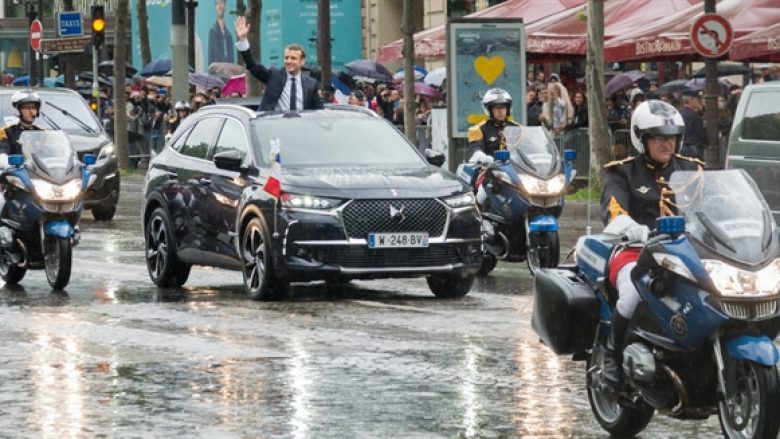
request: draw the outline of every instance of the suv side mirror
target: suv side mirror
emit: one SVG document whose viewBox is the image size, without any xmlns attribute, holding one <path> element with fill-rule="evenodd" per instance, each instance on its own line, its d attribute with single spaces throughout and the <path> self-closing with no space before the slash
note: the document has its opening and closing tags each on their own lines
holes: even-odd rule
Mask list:
<svg viewBox="0 0 780 439">
<path fill-rule="evenodd" d="M 243 161 L 243 158 L 238 150 L 228 150 L 215 154 L 213 160 L 217 168 L 230 171 L 235 171 L 237 172 L 241 170 L 241 165 Z"/>
<path fill-rule="evenodd" d="M 439 167 L 443 165 L 446 159 L 444 153 L 435 149 L 427 148 L 424 152 L 425 157 L 428 162 L 432 165 Z"/>
</svg>

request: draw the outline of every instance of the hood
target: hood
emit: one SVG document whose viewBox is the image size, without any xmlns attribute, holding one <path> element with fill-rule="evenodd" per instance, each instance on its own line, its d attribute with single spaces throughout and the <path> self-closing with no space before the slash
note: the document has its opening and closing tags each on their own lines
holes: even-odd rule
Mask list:
<svg viewBox="0 0 780 439">
<path fill-rule="evenodd" d="M 91 134 L 84 132 L 65 131 L 66 134 L 74 149 L 79 153 L 85 153 L 89 152 L 97 155 L 102 147 L 111 142 L 107 135 L 103 132 Z"/>
<path fill-rule="evenodd" d="M 430 167 L 425 169 L 387 168 L 285 168 L 282 175 L 282 183 L 285 191 L 297 193 L 307 193 L 340 198 L 405 198 L 438 197 L 447 196 L 464 192 L 468 190 L 452 173 L 436 168 Z"/>
</svg>

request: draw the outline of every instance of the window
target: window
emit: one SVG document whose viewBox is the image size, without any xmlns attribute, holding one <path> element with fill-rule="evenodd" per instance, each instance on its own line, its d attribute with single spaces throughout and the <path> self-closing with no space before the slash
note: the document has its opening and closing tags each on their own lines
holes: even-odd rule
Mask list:
<svg viewBox="0 0 780 439">
<path fill-rule="evenodd" d="M 743 122 L 741 136 L 743 139 L 772 141 L 780 141 L 780 108 L 777 104 L 780 99 L 780 91 L 774 90 L 765 91 L 752 93 L 749 97 Z"/>
<path fill-rule="evenodd" d="M 227 119 L 223 127 L 218 140 L 216 143 L 211 157 L 219 153 L 232 150 L 236 150 L 239 151 L 241 158 L 244 159 L 248 151 L 248 146 L 246 138 L 246 133 L 242 125 L 237 121 L 233 119 Z"/>
<path fill-rule="evenodd" d="M 187 130 L 187 132 L 185 132 L 176 138 L 174 142 L 171 144 L 171 148 L 177 152 L 181 152 L 182 146 L 185 142 L 185 141 L 188 137 L 191 130 Z"/>
<path fill-rule="evenodd" d="M 187 137 L 187 139 L 180 151 L 181 154 L 197 158 L 205 159 L 212 141 L 221 124 L 223 119 L 215 117 L 209 117 L 203 119 L 198 122 Z"/>
</svg>

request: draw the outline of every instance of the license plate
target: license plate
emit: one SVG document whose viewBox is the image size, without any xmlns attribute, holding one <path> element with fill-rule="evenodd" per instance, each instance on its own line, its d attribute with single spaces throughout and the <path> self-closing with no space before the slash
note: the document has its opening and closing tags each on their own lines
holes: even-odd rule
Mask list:
<svg viewBox="0 0 780 439">
<path fill-rule="evenodd" d="M 429 236 L 427 232 L 416 232 L 412 233 L 370 233 L 368 236 L 368 248 L 426 248 L 430 245 L 428 244 Z"/>
</svg>

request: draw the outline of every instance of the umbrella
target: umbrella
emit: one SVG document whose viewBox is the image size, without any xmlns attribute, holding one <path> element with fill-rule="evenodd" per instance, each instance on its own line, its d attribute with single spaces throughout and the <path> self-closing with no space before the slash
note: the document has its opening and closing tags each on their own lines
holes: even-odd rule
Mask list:
<svg viewBox="0 0 780 439">
<path fill-rule="evenodd" d="M 387 81 L 392 81 L 392 75 L 389 70 L 382 65 L 370 59 L 359 59 L 346 64 L 345 68 L 347 72 L 354 76 L 363 76 L 374 80 Z"/>
<path fill-rule="evenodd" d="M 690 80 L 685 84 L 688 89 L 695 91 L 699 91 L 704 89 L 706 81 L 704 78 L 695 78 Z M 719 79 L 718 83 L 721 93 L 725 94 L 729 91 L 732 85 L 730 81 L 723 79 Z"/>
<path fill-rule="evenodd" d="M 77 76 L 77 81 L 93 82 L 94 78 L 91 71 L 82 71 Z M 98 77 L 97 81 L 100 86 L 113 87 L 113 82 L 104 76 L 98 73 Z"/>
<path fill-rule="evenodd" d="M 109 60 L 101 62 L 98 66 L 98 72 L 103 75 L 109 76 L 113 76 L 114 70 L 114 60 Z M 126 70 L 125 75 L 128 77 L 132 77 L 138 70 L 131 64 L 126 62 L 125 65 Z"/>
<path fill-rule="evenodd" d="M 145 82 L 158 86 L 166 87 L 170 87 L 173 85 L 173 81 L 172 77 L 168 76 L 162 76 L 156 75 L 158 76 L 151 76 L 145 79 Z"/>
<path fill-rule="evenodd" d="M 29 75 L 24 75 L 22 76 L 16 77 L 12 82 L 13 87 L 14 86 L 27 85 L 29 86 L 29 82 L 30 78 Z"/>
<path fill-rule="evenodd" d="M 139 74 L 141 76 L 168 75 L 171 71 L 173 67 L 171 58 L 162 58 L 151 62 L 143 67 Z M 188 68 L 189 72 L 194 72 L 194 70 L 190 65 Z"/>
<path fill-rule="evenodd" d="M 424 83 L 431 85 L 437 86 L 441 86 L 447 75 L 446 67 L 440 67 L 430 71 L 424 78 Z"/>
<path fill-rule="evenodd" d="M 623 72 L 616 75 L 607 82 L 605 89 L 605 94 L 608 98 L 613 95 L 618 91 L 630 85 L 641 78 L 645 77 L 646 73 L 638 70 L 631 70 L 633 71 Z"/>
<path fill-rule="evenodd" d="M 420 82 L 415 82 L 414 84 L 415 94 L 432 97 L 436 99 L 441 98 L 441 93 L 431 85 Z M 399 90 L 404 91 L 404 82 L 399 83 Z"/>
<path fill-rule="evenodd" d="M 214 62 L 209 65 L 206 72 L 210 75 L 219 77 L 225 82 L 233 76 L 244 74 L 246 70 L 243 66 L 237 64 L 224 62 Z"/>
<path fill-rule="evenodd" d="M 237 92 L 244 96 L 246 95 L 246 74 L 240 74 L 232 77 L 227 81 L 222 89 L 221 95 L 225 97 L 229 97 L 232 93 Z"/>
<path fill-rule="evenodd" d="M 418 81 L 424 78 L 429 72 L 423 67 L 419 66 L 414 66 L 414 73 L 415 81 Z M 396 81 L 400 81 L 404 80 L 405 75 L 403 66 L 402 68 L 397 69 L 392 78 Z"/>
<path fill-rule="evenodd" d="M 742 75 L 751 73 L 751 70 L 747 67 L 740 63 L 734 62 L 717 62 L 717 76 Z M 696 72 L 693 76 L 693 78 L 704 78 L 706 74 L 705 71 L 706 69 L 703 67 Z"/>
<path fill-rule="evenodd" d="M 43 79 L 43 83 L 45 87 L 51 87 L 49 88 L 60 87 L 64 87 L 65 85 L 64 79 L 64 75 L 60 75 L 56 77 L 48 77 Z"/>
<path fill-rule="evenodd" d="M 224 81 L 218 77 L 206 74 L 194 73 L 189 73 L 189 84 L 206 89 L 210 89 L 214 87 L 220 87 L 220 88 L 224 85 Z"/>
<path fill-rule="evenodd" d="M 663 84 L 657 89 L 656 93 L 660 95 L 665 95 L 673 93 L 679 92 L 690 89 L 686 84 L 690 81 L 687 79 L 676 79 Z"/>
</svg>

